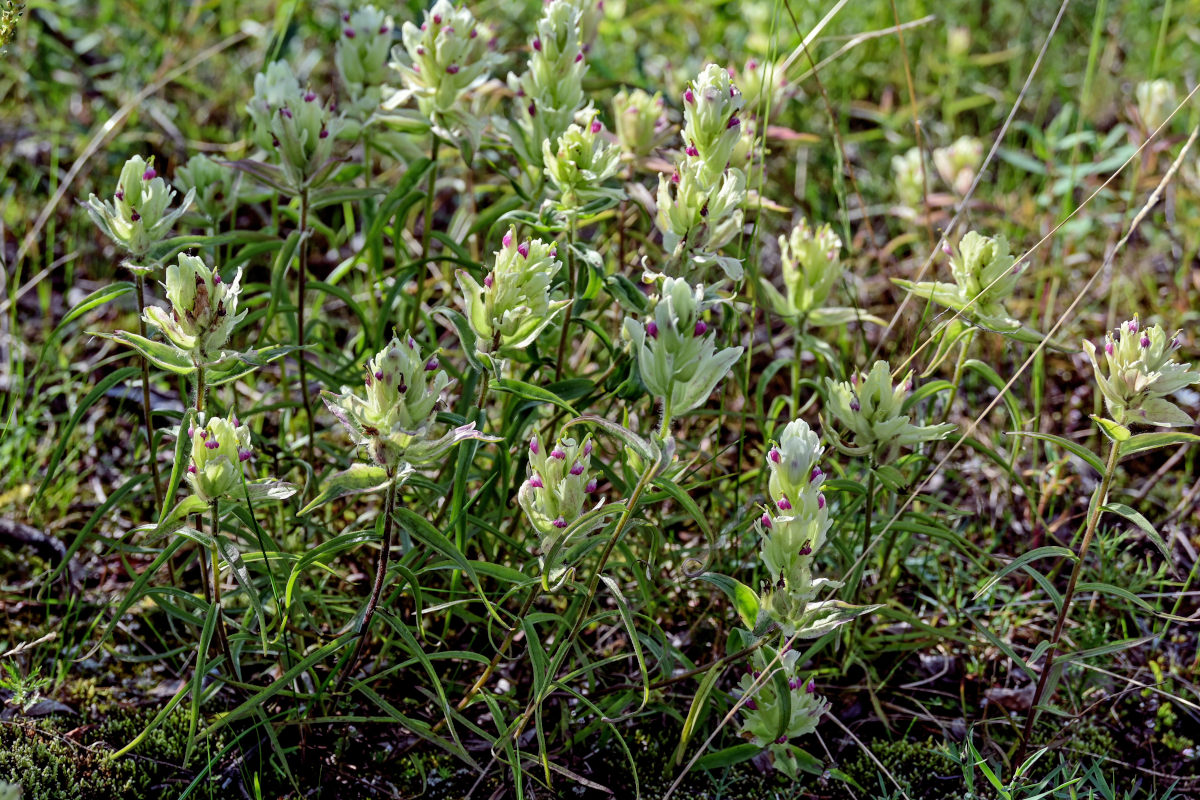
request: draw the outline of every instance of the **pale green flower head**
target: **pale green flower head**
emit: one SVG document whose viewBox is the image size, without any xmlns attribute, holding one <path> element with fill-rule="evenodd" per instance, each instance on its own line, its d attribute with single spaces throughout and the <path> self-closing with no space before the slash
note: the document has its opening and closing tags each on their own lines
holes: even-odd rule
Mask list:
<svg viewBox="0 0 1200 800">
<path fill-rule="evenodd" d="M 917 147 L 912 147 L 902 155 L 893 156 L 891 163 L 897 196 L 902 206 L 909 210 L 916 210 L 920 208 L 923 202 L 924 194 L 922 170 L 922 151 Z"/>
<path fill-rule="evenodd" d="M 563 263 L 557 259 L 556 245 L 536 238 L 517 243 L 514 228 L 510 228 L 502 239 L 502 249 L 496 252 L 495 266 L 480 285 L 466 270 L 458 270 L 457 275 L 467 320 L 477 339 L 476 351 L 482 358 L 503 350 L 527 347 L 549 325 L 570 300 L 551 301 L 549 291 L 550 285 Z"/>
<path fill-rule="evenodd" d="M 473 423 L 452 430 L 439 438 L 432 437 L 439 400 L 452 379 L 440 368 L 436 355 L 422 355 L 416 341 L 409 337 L 396 337 L 366 364 L 365 398 L 345 387 L 340 395 L 324 391 L 323 398 L 328 408 L 345 425 L 356 445 L 364 448 L 369 460 L 393 472 L 402 462 L 414 465 L 428 464 L 440 457 L 457 442 L 471 438 L 495 441 L 475 430 Z"/>
<path fill-rule="evenodd" d="M 194 493 L 204 501 L 209 502 L 238 493 L 244 480 L 243 464 L 252 457 L 249 428 L 239 423 L 236 417 L 231 418 L 211 417 L 204 427 L 188 431 L 193 438 L 191 463 L 188 468 L 187 479 Z"/>
<path fill-rule="evenodd" d="M 743 274 L 740 262 L 735 259 L 716 256 L 717 252 L 740 232 L 743 225 L 743 207 L 746 197 L 746 175 L 737 168 L 727 169 L 715 183 L 708 183 L 702 176 L 704 165 L 697 159 L 685 159 L 671 176 L 660 175 L 657 197 L 657 224 L 663 235 L 663 246 L 679 273 L 696 269 L 701 271 L 691 277 L 703 279 L 703 270 L 713 265 L 720 266 L 731 280 L 740 280 Z"/>
<path fill-rule="evenodd" d="M 776 769 L 797 778 L 797 762 L 787 745 L 790 740 L 814 732 L 822 716 L 828 711 L 829 702 L 815 693 L 815 682 L 800 677 L 798 673 L 799 651 L 789 650 L 776 657 L 776 651 L 769 647 L 762 647 L 753 654 L 753 665 L 748 673 L 740 679 L 741 696 L 750 698 L 742 705 L 742 731 L 755 745 L 772 750 Z M 783 681 L 768 677 L 757 688 L 753 687 L 761 673 L 768 670 L 780 670 Z M 788 693 L 786 705 L 778 693 L 782 690 Z"/>
<path fill-rule="evenodd" d="M 786 294 L 784 307 L 778 310 L 782 315 L 803 319 L 811 312 L 824 306 L 833 288 L 843 274 L 843 265 L 840 256 L 842 241 L 827 223 L 813 230 L 806 220 L 802 220 L 787 236 L 779 236 L 782 276 Z"/>
<path fill-rule="evenodd" d="M 854 375 L 849 382 L 838 382 L 826 377 L 828 410 L 850 434 L 848 443 L 833 435 L 832 442 L 838 450 L 849 455 L 869 456 L 875 464 L 885 464 L 891 461 L 901 447 L 912 447 L 925 442 L 944 438 L 957 427 L 950 423 L 927 426 L 912 425 L 909 415 L 904 412 L 904 402 L 911 390 L 912 372 L 893 387 L 889 363 L 877 360 L 869 373 Z"/>
<path fill-rule="evenodd" d="M 1147 132 L 1152 132 L 1160 127 L 1166 121 L 1177 106 L 1177 98 L 1174 86 L 1170 81 L 1163 79 L 1159 79 L 1151 81 L 1142 82 L 1137 85 L 1135 91 L 1138 115 Z"/>
<path fill-rule="evenodd" d="M 783 99 L 783 90 L 786 85 L 786 77 L 780 65 L 770 61 L 760 61 L 754 58 L 749 58 L 743 69 L 738 75 L 738 84 L 744 99 L 744 107 L 749 113 L 765 115 L 769 111 L 773 113 L 779 110 Z"/>
<path fill-rule="evenodd" d="M 303 89 L 287 61 L 276 61 L 269 66 L 267 72 L 255 76 L 255 93 L 246 107 L 253 124 L 253 141 L 278 159 L 287 185 L 297 192 L 318 183 L 329 174 L 333 155 L 333 143 L 346 123 L 340 114 L 336 116 L 312 90 Z"/>
<path fill-rule="evenodd" d="M 194 194 L 197 209 L 214 226 L 228 215 L 236 203 L 237 196 L 238 174 L 232 169 L 201 153 L 191 157 L 185 165 L 178 168 L 175 173 L 175 184 L 181 191 Z"/>
<path fill-rule="evenodd" d="M 714 304 L 705 299 L 703 286 L 692 287 L 685 279 L 665 278 L 650 319 L 643 323 L 627 317 L 623 326 L 642 382 L 654 397 L 663 399 L 667 417 L 677 416 L 701 406 L 708 398 L 716 384 L 726 375 L 743 352 L 743 347 L 717 349 L 715 332 L 710 332 L 701 315 Z"/>
<path fill-rule="evenodd" d="M 139 156 L 135 156 L 126 162 L 121 172 L 112 201 L 101 201 L 94 194 L 89 196 L 86 206 L 90 218 L 110 238 L 127 251 L 136 262 L 144 259 L 155 244 L 165 239 L 172 226 L 190 205 L 195 195 L 195 190 L 189 190 L 178 208 L 170 208 L 175 192 L 164 179 L 158 176 L 153 164 L 153 157 L 148 161 Z"/>
<path fill-rule="evenodd" d="M 978 138 L 963 135 L 947 147 L 935 149 L 932 155 L 934 164 L 943 181 L 948 185 L 960 196 L 966 195 L 983 161 L 983 144 Z"/>
<path fill-rule="evenodd" d="M 613 177 L 620 166 L 620 151 L 601 136 L 603 127 L 594 111 L 586 115 L 582 125 L 572 124 L 557 140 L 556 147 L 552 148 L 549 139 L 543 142 L 544 172 L 559 193 L 559 206 L 566 211 L 574 211 L 594 200 L 604 198 L 619 200 L 624 192 L 618 188 L 603 186 L 604 182 Z"/>
<path fill-rule="evenodd" d="M 1162 427 L 1191 426 L 1194 422 L 1190 415 L 1165 398 L 1176 391 L 1200 382 L 1200 373 L 1192 371 L 1190 363 L 1176 361 L 1174 355 L 1180 345 L 1179 334 L 1169 337 L 1160 325 L 1142 328 L 1136 316 L 1107 335 L 1103 347 L 1103 364 L 1094 344 L 1086 340 L 1082 343 L 1094 366 L 1096 379 L 1111 418 L 1122 425 L 1138 424 Z"/>
<path fill-rule="evenodd" d="M 448 127 L 474 123 L 459 102 L 462 96 L 485 81 L 497 58 L 488 50 L 485 36 L 480 35 L 475 18 L 467 7 L 457 8 L 447 0 L 438 0 L 425 13 L 424 22 L 419 26 L 407 21 L 402 28 L 403 47 L 394 47 L 392 67 L 398 71 L 407 90 L 416 98 L 419 110 L 436 125 Z"/>
<path fill-rule="evenodd" d="M 513 143 L 522 162 L 540 172 L 543 165 L 543 142 L 556 140 L 575 120 L 576 114 L 584 105 L 582 78 L 586 68 L 580 35 L 580 3 L 567 0 L 554 0 L 545 7 L 537 26 L 526 71 L 520 76 L 509 73 L 508 84 L 516 96 L 514 115 L 519 134 L 513 136 Z"/>
<path fill-rule="evenodd" d="M 604 0 L 565 0 L 575 7 L 579 15 L 578 25 L 580 42 L 585 50 L 589 49 L 590 45 L 595 39 L 601 21 L 604 17 Z"/>
<path fill-rule="evenodd" d="M 240 289 L 241 267 L 228 284 L 199 257 L 180 253 L 177 264 L 166 267 L 166 293 L 171 305 L 170 312 L 156 306 L 148 306 L 144 313 L 145 321 L 161 330 L 164 336 L 180 350 L 189 353 L 194 364 L 201 366 L 214 363 L 221 359 L 222 351 L 235 327 L 247 314 L 247 310 L 238 311 Z"/>
<path fill-rule="evenodd" d="M 529 443 L 529 477 L 518 490 L 518 501 L 539 537 L 539 555 L 546 556 L 561 539 L 568 528 L 582 516 L 597 490 L 597 482 L 590 470 L 590 459 L 594 448 L 589 435 L 580 441 L 570 438 L 561 438 L 552 447 L 542 444 L 535 435 Z"/>
<path fill-rule="evenodd" d="M 640 89 L 629 91 L 623 89 L 614 96 L 612 103 L 614 124 L 618 141 L 622 150 L 631 157 L 640 158 L 649 155 L 659 141 L 667 123 L 663 110 L 663 102 L 661 91 L 652 95 Z"/>
<path fill-rule="evenodd" d="M 898 279 L 893 281 L 909 292 L 960 312 L 967 321 L 991 330 L 1009 334 L 1019 333 L 1021 322 L 1011 316 L 1004 303 L 1017 286 L 1021 272 L 1004 236 L 988 237 L 972 231 L 963 236 L 957 247 L 947 247 L 954 283 L 936 282 L 914 282 Z M 1032 341 L 1038 341 L 1040 337 L 1035 334 Z"/>
<path fill-rule="evenodd" d="M 373 5 L 364 5 L 344 16 L 342 34 L 338 39 L 335 52 L 335 63 L 342 81 L 351 97 L 356 99 L 363 96 L 368 89 L 378 87 L 385 83 L 389 76 L 387 63 L 394 40 L 393 34 L 394 24 L 392 17 Z"/>
<path fill-rule="evenodd" d="M 687 157 L 698 160 L 702 166 L 698 173 L 704 184 L 713 184 L 725 170 L 741 135 L 741 122 L 738 115 L 744 104 L 744 98 L 733 83 L 727 70 L 715 64 L 708 64 L 684 92 L 684 125 L 682 136 Z"/>
<path fill-rule="evenodd" d="M 778 442 L 772 445 L 767 451 L 767 466 L 770 474 L 768 485 L 770 494 L 780 513 L 801 513 L 814 516 L 824 512 L 825 503 L 820 491 L 825 476 L 818 464 L 824 451 L 818 435 L 800 418 L 786 425 Z"/>
</svg>

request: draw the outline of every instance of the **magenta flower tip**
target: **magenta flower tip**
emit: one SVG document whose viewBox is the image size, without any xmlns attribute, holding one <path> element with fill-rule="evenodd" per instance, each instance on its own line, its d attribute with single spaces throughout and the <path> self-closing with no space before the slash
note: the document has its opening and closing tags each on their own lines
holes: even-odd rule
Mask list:
<svg viewBox="0 0 1200 800">
<path fill-rule="evenodd" d="M 472 28 L 468 34 L 470 39 L 472 39 L 476 38 L 478 34 L 476 29 Z"/>
<path fill-rule="evenodd" d="M 772 527 L 772 522 L 768 514 L 764 513 L 760 519 L 760 521 L 763 527 L 768 529 Z"/>
<path fill-rule="evenodd" d="M 806 687 L 806 692 L 810 694 L 815 693 L 816 688 L 814 679 L 810 679 Z"/>
<path fill-rule="evenodd" d="M 597 482 L 594 478 L 589 480 L 585 486 L 585 492 L 590 493 L 594 493 L 597 489 Z"/>
<path fill-rule="evenodd" d="M 438 359 L 436 357 L 430 359 L 427 363 L 425 367 L 426 371 L 433 371 L 438 369 L 439 363 Z"/>
<path fill-rule="evenodd" d="M 861 406 L 857 398 L 853 398 L 849 404 L 852 411 L 857 412 L 861 410 Z"/>
<path fill-rule="evenodd" d="M 779 499 L 776 504 L 779 509 L 784 511 L 791 510 L 793 507 L 788 498 L 786 496 Z"/>
<path fill-rule="evenodd" d="M 559 460 L 565 460 L 566 453 L 561 449 L 557 447 L 550 452 L 550 457 Z"/>
<path fill-rule="evenodd" d="M 527 109 L 529 115 L 532 117 L 536 116 L 536 110 L 535 103 L 531 101 Z"/>
<path fill-rule="evenodd" d="M 768 454 L 769 459 L 774 463 L 781 463 L 781 453 L 779 449 L 775 447 L 772 447 Z"/>
<path fill-rule="evenodd" d="M 434 14 L 433 17 L 433 21 L 435 25 L 441 25 L 443 20 L 440 14 Z"/>
<path fill-rule="evenodd" d="M 344 35 L 348 38 L 352 39 L 356 37 L 356 32 L 351 28 L 348 27 L 344 29 Z"/>
<path fill-rule="evenodd" d="M 702 320 L 698 320 L 694 327 L 694 336 L 701 336 L 705 334 L 708 328 L 707 324 Z"/>
<path fill-rule="evenodd" d="M 502 245 L 506 248 L 512 246 L 513 236 L 511 228 L 508 232 L 506 232 L 502 240 Z"/>
<path fill-rule="evenodd" d="M 532 45 L 535 50 L 540 52 L 542 49 L 542 44 L 540 38 L 534 38 Z"/>
<path fill-rule="evenodd" d="M 243 449 L 244 450 L 239 450 L 239 462 L 245 462 L 251 459 L 252 455 L 251 451 Z"/>
<path fill-rule="evenodd" d="M 655 321 L 651 320 L 646 325 L 646 333 L 652 338 L 657 338 L 659 332 L 658 327 Z"/>
<path fill-rule="evenodd" d="M 215 439 L 205 441 L 205 447 L 208 449 L 218 449 L 220 445 Z"/>
<path fill-rule="evenodd" d="M 539 454 L 539 444 L 536 436 L 530 440 L 529 449 L 533 454 Z"/>
<path fill-rule="evenodd" d="M 757 68 L 758 64 L 756 60 L 750 59 L 747 63 L 747 70 L 754 70 Z"/>
<path fill-rule="evenodd" d="M 115 194 L 116 200 L 120 201 L 124 201 L 124 193 L 122 190 L 118 189 Z"/>
<path fill-rule="evenodd" d="M 574 63 L 578 63 L 582 61 L 584 57 L 582 51 L 575 56 Z"/>
<path fill-rule="evenodd" d="M 576 476 L 580 475 L 584 472 L 584 468 L 582 464 L 577 462 L 570 468 L 570 474 Z"/>
<path fill-rule="evenodd" d="M 535 474 L 529 481 L 531 488 L 543 488 L 544 484 L 539 476 Z"/>
<path fill-rule="evenodd" d="M 799 556 L 807 556 L 811 554 L 812 550 L 810 542 L 806 541 L 802 546 L 799 551 Z"/>
<path fill-rule="evenodd" d="M 460 69 L 457 64 L 451 63 L 446 68 L 446 73 L 453 75 L 458 73 Z"/>
<path fill-rule="evenodd" d="M 731 129 L 740 125 L 740 119 L 735 116 L 730 118 L 727 128 Z"/>
<path fill-rule="evenodd" d="M 135 209 L 131 211 L 131 219 L 133 222 L 137 222 L 141 220 L 141 216 Z"/>
<path fill-rule="evenodd" d="M 149 167 L 142 175 L 143 180 L 151 180 L 157 177 L 157 173 L 153 167 Z"/>
<path fill-rule="evenodd" d="M 694 94 L 691 88 L 688 88 L 684 94 L 684 99 L 686 103 L 691 104 L 695 102 Z"/>
<path fill-rule="evenodd" d="M 824 509 L 826 505 L 826 501 L 823 494 L 818 494 L 818 509 Z"/>
<path fill-rule="evenodd" d="M 591 133 L 596 134 L 600 132 L 602 128 L 602 123 L 598 120 L 593 120 L 591 124 Z"/>
<path fill-rule="evenodd" d="M 528 242 L 523 242 L 518 245 L 517 249 L 521 256 L 528 259 L 530 249 Z"/>
<path fill-rule="evenodd" d="M 484 283 L 485 287 L 490 288 L 493 286 L 494 280 L 492 273 L 488 273 L 484 279 Z"/>
<path fill-rule="evenodd" d="M 592 443 L 589 439 L 584 445 L 583 452 L 585 456 L 590 456 L 593 451 L 593 447 Z"/>
<path fill-rule="evenodd" d="M 698 149 L 693 145 L 689 145 L 685 150 L 686 155 L 693 157 L 698 157 L 699 155 Z"/>
<path fill-rule="evenodd" d="M 553 525 L 559 529 L 563 529 L 567 527 L 567 523 L 564 518 L 560 517 L 553 521 Z"/>
<path fill-rule="evenodd" d="M 424 47 L 419 45 L 416 51 L 418 56 L 424 56 L 426 51 Z"/>
<path fill-rule="evenodd" d="M 319 133 L 319 138 L 324 139 L 328 138 L 329 134 L 328 129 L 322 128 Z"/>
<path fill-rule="evenodd" d="M 378 370 L 374 372 L 374 376 L 376 380 L 382 380 L 383 378 L 383 372 L 380 370 Z"/>
<path fill-rule="evenodd" d="M 746 709 L 753 711 L 757 710 L 757 705 L 753 699 L 745 701 L 747 702 L 744 705 Z"/>
<path fill-rule="evenodd" d="M 814 467 L 810 475 L 810 482 L 814 482 L 820 480 L 824 475 L 823 471 L 818 467 Z"/>
<path fill-rule="evenodd" d="M 196 474 L 197 472 L 197 468 L 193 465 L 189 465 L 187 469 L 188 473 L 191 474 Z"/>
</svg>

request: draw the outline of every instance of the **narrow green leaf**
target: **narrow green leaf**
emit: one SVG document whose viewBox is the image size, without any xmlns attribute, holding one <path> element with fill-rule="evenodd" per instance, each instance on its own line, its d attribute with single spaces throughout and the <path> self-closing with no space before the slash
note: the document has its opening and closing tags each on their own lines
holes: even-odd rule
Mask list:
<svg viewBox="0 0 1200 800">
<path fill-rule="evenodd" d="M 1099 474 L 1104 474 L 1105 466 L 1102 460 L 1088 449 L 1077 443 L 1056 435 L 1032 431 L 1011 431 L 1007 435 L 1025 436 L 1050 442 L 1070 452 L 1086 462 Z"/>
<path fill-rule="evenodd" d="M 325 480 L 320 493 L 297 514 L 304 515 L 321 506 L 335 499 L 385 489 L 391 481 L 384 467 L 362 463 L 355 463 L 349 469 L 336 473 Z"/>
</svg>

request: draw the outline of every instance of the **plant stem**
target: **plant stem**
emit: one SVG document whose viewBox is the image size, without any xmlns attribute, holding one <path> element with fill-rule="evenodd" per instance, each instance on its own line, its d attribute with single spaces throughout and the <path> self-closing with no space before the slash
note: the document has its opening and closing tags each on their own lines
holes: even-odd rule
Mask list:
<svg viewBox="0 0 1200 800">
<path fill-rule="evenodd" d="M 216 543 L 219 535 L 219 500 L 214 499 L 211 504 L 211 534 L 213 541 L 211 549 L 212 589 L 213 611 L 217 616 L 216 627 L 218 638 L 222 651 L 226 657 L 229 674 L 234 675 L 234 662 L 223 620 L 221 600 L 221 589 L 218 548 Z"/>
<path fill-rule="evenodd" d="M 359 634 L 359 638 L 352 656 L 348 662 L 338 682 L 339 687 L 347 675 L 353 672 L 361 656 L 368 636 L 369 628 L 380 599 L 390 559 L 390 552 L 392 544 L 393 510 L 396 494 L 396 486 L 393 474 L 388 475 L 394 480 L 389 484 L 385 497 L 383 512 L 385 516 L 381 550 L 376 561 L 376 572 L 371 595 L 368 602 Z"/>
<path fill-rule="evenodd" d="M 558 350 L 555 374 L 555 381 L 561 380 L 566 354 L 566 348 L 569 338 L 569 330 L 576 300 L 576 288 L 577 278 L 575 261 L 573 257 L 573 249 L 576 233 L 576 219 L 573 212 L 569 218 L 566 253 L 566 262 L 568 270 L 568 297 L 570 301 L 566 308 Z"/>
<path fill-rule="evenodd" d="M 308 264 L 308 238 L 307 234 L 309 206 L 309 193 L 307 187 L 300 191 L 299 200 L 300 208 L 299 223 L 301 238 L 299 245 L 299 294 L 297 308 L 297 344 L 301 349 L 298 353 L 299 373 L 302 400 L 306 417 L 307 439 L 307 457 L 310 465 L 314 463 L 314 422 L 307 379 L 306 360 L 303 348 L 305 344 L 305 310 Z"/>
<path fill-rule="evenodd" d="M 144 424 L 147 440 L 152 481 L 157 509 L 161 510 L 163 506 L 163 497 L 156 455 L 153 443 L 153 429 L 151 415 L 150 383 L 149 361 L 145 356 L 140 356 L 142 377 Z M 145 339 L 147 332 L 144 317 L 145 305 L 144 286 L 145 282 L 143 273 L 139 270 L 135 270 L 135 280 L 138 305 L 139 328 L 141 336 Z"/>
<path fill-rule="evenodd" d="M 1014 760 L 1015 769 L 1019 769 L 1023 764 L 1036 720 L 1038 706 L 1053 668 L 1061 636 L 1070 612 L 1070 607 L 1088 550 L 1103 511 L 1103 505 L 1116 470 L 1119 452 L 1119 443 L 1113 440 L 1102 480 L 1094 496 L 1082 542 L 1064 595 L 1060 611 L 1051 639 L 1026 720 L 1020 745 Z"/>
<path fill-rule="evenodd" d="M 483 672 L 456 706 L 456 710 L 462 711 L 486 684 L 514 639 L 518 631 L 522 629 L 520 622 L 524 618 L 540 595 L 542 590 L 541 581 L 535 583 L 532 590 L 524 602 L 516 617 L 516 623 L 510 628 L 496 653 Z M 443 724 L 444 719 L 433 729 L 435 730 Z"/>
<path fill-rule="evenodd" d="M 659 432 L 659 438 L 665 441 L 670 434 L 671 412 L 669 397 L 663 397 L 663 406 L 662 419 Z"/>
<path fill-rule="evenodd" d="M 438 174 L 438 159 L 441 139 L 435 133 L 431 133 L 431 166 L 427 184 L 423 215 L 422 242 L 421 258 L 418 269 L 413 308 L 409 324 L 410 333 L 416 330 L 420 317 L 428 266 L 431 236 L 433 228 L 433 210 Z"/>
<path fill-rule="evenodd" d="M 202 413 L 205 409 L 206 397 L 205 368 L 198 365 L 196 375 L 196 387 L 195 410 Z M 197 423 L 201 422 L 198 418 Z"/>
</svg>

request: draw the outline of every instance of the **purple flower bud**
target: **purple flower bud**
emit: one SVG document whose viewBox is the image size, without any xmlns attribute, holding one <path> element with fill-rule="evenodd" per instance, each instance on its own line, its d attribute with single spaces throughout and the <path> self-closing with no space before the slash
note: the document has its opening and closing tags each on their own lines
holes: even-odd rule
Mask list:
<svg viewBox="0 0 1200 800">
<path fill-rule="evenodd" d="M 670 179 L 672 183 L 678 184 L 680 181 L 680 174 L 677 169 L 673 173 Z"/>
<path fill-rule="evenodd" d="M 115 194 L 115 198 L 119 201 L 123 201 L 125 196 L 122 190 L 118 189 Z"/>
<path fill-rule="evenodd" d="M 449 34 L 453 33 L 455 29 L 451 26 L 447 25 L 445 29 L 444 28 L 445 33 Z"/>
<path fill-rule="evenodd" d="M 685 103 L 692 104 L 695 100 L 694 95 L 692 90 L 689 86 L 689 88 L 685 90 L 684 97 Z"/>
<path fill-rule="evenodd" d="M 761 672 L 756 670 L 753 673 L 753 678 L 756 680 L 760 678 L 761 676 Z"/>
<path fill-rule="evenodd" d="M 942 242 L 942 251 L 947 255 L 952 255 L 953 251 L 951 247 L 948 242 Z"/>
<path fill-rule="evenodd" d="M 1141 346 L 1144 350 L 1150 347 L 1151 342 L 1149 337 L 1144 333 L 1140 341 Z"/>
<path fill-rule="evenodd" d="M 208 431 L 205 429 L 201 429 L 199 433 L 200 437 L 202 440 L 206 440 L 208 436 Z"/>
<path fill-rule="evenodd" d="M 823 494 L 818 494 L 818 509 L 824 509 L 826 505 L 826 501 Z"/>
<path fill-rule="evenodd" d="M 772 447 L 768 454 L 769 459 L 774 463 L 780 463 L 782 459 L 780 450 L 776 447 Z"/>
<path fill-rule="evenodd" d="M 344 29 L 344 35 L 348 38 L 352 39 L 356 37 L 356 32 L 351 28 L 348 27 Z"/>
<path fill-rule="evenodd" d="M 241 424 L 236 415 L 234 415 L 231 420 L 232 423 L 234 427 L 239 427 L 242 425 Z"/>
<path fill-rule="evenodd" d="M 583 465 L 579 462 L 576 462 L 569 471 L 571 475 L 576 476 L 583 474 L 584 469 Z"/>
<path fill-rule="evenodd" d="M 815 680 L 810 679 L 806 687 L 806 693 L 811 694 L 815 693 L 816 688 L 815 684 Z"/>
<path fill-rule="evenodd" d="M 770 529 L 772 526 L 772 522 L 768 514 L 764 513 L 760 519 L 761 525 L 765 528 Z"/>
<path fill-rule="evenodd" d="M 647 335 L 653 339 L 657 338 L 659 332 L 658 327 L 655 321 L 653 320 L 647 322 L 645 327 Z"/>
<path fill-rule="evenodd" d="M 601 123 L 598 119 L 594 119 L 592 122 L 590 127 L 593 134 L 597 134 L 601 131 L 602 127 Z"/>
<path fill-rule="evenodd" d="M 534 38 L 532 45 L 534 49 L 539 52 L 542 50 L 542 44 L 540 38 Z"/>
<path fill-rule="evenodd" d="M 451 63 L 446 68 L 446 73 L 453 75 L 458 73 L 460 69 L 457 64 Z"/>
<path fill-rule="evenodd" d="M 698 149 L 693 145 L 689 145 L 685 150 L 686 155 L 693 157 L 698 157 L 699 155 Z"/>
<path fill-rule="evenodd" d="M 348 12 L 343 12 L 342 17 L 343 21 L 348 23 L 351 17 L 351 16 L 350 12 L 346 11 Z"/>
<path fill-rule="evenodd" d="M 304 102 L 312 102 L 316 100 L 317 96 L 314 92 L 308 91 L 304 96 Z"/>
<path fill-rule="evenodd" d="M 381 370 L 377 370 L 374 372 L 374 376 L 376 380 L 382 380 L 384 374 Z"/>
<path fill-rule="evenodd" d="M 219 444 L 216 439 L 212 439 L 205 442 L 205 447 L 211 450 L 219 448 Z"/>
<path fill-rule="evenodd" d="M 506 248 L 511 246 L 513 239 L 512 231 L 511 229 L 507 232 L 506 232 L 502 239 L 502 245 Z"/>
<path fill-rule="evenodd" d="M 527 109 L 529 115 L 532 117 L 536 116 L 536 110 L 535 103 L 531 101 Z"/>
<path fill-rule="evenodd" d="M 798 678 L 791 678 L 788 682 L 789 688 L 793 690 L 799 688 L 800 683 Z"/>
<path fill-rule="evenodd" d="M 1105 343 L 1104 350 L 1107 355 L 1111 356 L 1114 354 L 1115 348 L 1113 342 L 1110 340 Z"/>
<path fill-rule="evenodd" d="M 811 545 L 809 541 L 805 541 L 799 551 L 799 556 L 807 556 L 811 554 L 812 550 Z"/>
<path fill-rule="evenodd" d="M 246 449 L 240 449 L 239 452 L 239 462 L 245 462 L 251 459 L 252 455 L 251 451 Z"/>
<path fill-rule="evenodd" d="M 539 454 L 539 444 L 537 438 L 533 437 L 530 441 L 529 448 L 530 452 L 534 454 Z"/>
<path fill-rule="evenodd" d="M 757 68 L 758 64 L 756 60 L 750 59 L 747 63 L 747 70 L 754 70 Z"/>
<path fill-rule="evenodd" d="M 853 398 L 849 404 L 852 411 L 856 412 L 860 411 L 861 407 L 859 402 L 857 398 Z"/>
<path fill-rule="evenodd" d="M 1171 339 L 1170 345 L 1172 349 L 1178 349 L 1181 345 L 1181 341 L 1177 335 Z"/>
<path fill-rule="evenodd" d="M 559 460 L 565 460 L 566 453 L 561 448 L 555 447 L 550 453 L 550 457 Z"/>
<path fill-rule="evenodd" d="M 530 479 L 529 483 L 532 488 L 543 488 L 544 486 L 541 478 L 535 473 Z"/>
<path fill-rule="evenodd" d="M 740 119 L 735 116 L 731 117 L 727 125 L 727 129 L 731 129 L 739 125 L 740 125 Z"/>
<path fill-rule="evenodd" d="M 197 473 L 197 469 L 195 465 L 189 465 L 187 469 L 188 473 L 191 474 L 195 474 Z"/>
<path fill-rule="evenodd" d="M 815 482 L 823 478 L 824 474 L 822 470 L 818 466 L 813 468 L 810 475 L 810 483 Z"/>
<path fill-rule="evenodd" d="M 567 523 L 563 517 L 559 517 L 551 523 L 557 528 L 562 529 L 567 527 Z"/>
<path fill-rule="evenodd" d="M 141 219 L 141 215 L 134 208 L 131 212 L 131 219 L 134 223 Z"/>
<path fill-rule="evenodd" d="M 289 108 L 284 107 L 280 109 L 280 113 L 285 117 L 290 119 L 293 118 L 293 115 Z"/>
<path fill-rule="evenodd" d="M 582 52 L 576 54 L 576 56 L 574 60 L 575 63 L 578 63 L 582 61 L 584 57 Z"/>
<path fill-rule="evenodd" d="M 441 25 L 443 20 L 440 14 L 433 14 L 433 21 L 435 25 Z"/>
<path fill-rule="evenodd" d="M 389 28 L 385 25 L 384 25 L 379 28 L 379 34 L 381 35 L 385 35 L 389 32 Z"/>
<path fill-rule="evenodd" d="M 786 744 L 788 740 L 787 735 L 780 735 L 775 741 L 776 744 Z"/>
<path fill-rule="evenodd" d="M 589 480 L 585 486 L 585 492 L 590 493 L 594 493 L 597 489 L 597 482 L 594 478 Z"/>
<path fill-rule="evenodd" d="M 590 439 L 584 442 L 583 452 L 585 456 L 590 456 L 593 451 L 593 446 Z"/>
<path fill-rule="evenodd" d="M 792 510 L 793 507 L 788 498 L 785 496 L 779 499 L 776 503 L 777 506 L 780 510 L 785 511 Z"/>
<path fill-rule="evenodd" d="M 189 427 L 188 432 L 188 437 L 190 438 L 194 438 L 195 434 L 195 429 L 194 425 Z"/>
<path fill-rule="evenodd" d="M 484 283 L 485 287 L 490 288 L 493 286 L 494 282 L 493 274 L 489 272 L 484 279 Z"/>
<path fill-rule="evenodd" d="M 439 360 L 435 357 L 429 360 L 426 365 L 425 368 L 426 371 L 433 371 L 437 369 L 439 365 Z"/>
<path fill-rule="evenodd" d="M 157 177 L 157 173 L 153 167 L 148 167 L 145 171 L 142 176 L 142 180 L 151 180 Z"/>
<path fill-rule="evenodd" d="M 1130 320 L 1127 324 L 1128 329 L 1130 333 L 1136 333 L 1138 330 L 1138 322 L 1135 318 L 1135 320 Z"/>
<path fill-rule="evenodd" d="M 753 711 L 757 710 L 757 706 L 754 700 L 750 699 L 745 702 L 744 707 L 749 710 Z"/>
<path fill-rule="evenodd" d="M 706 324 L 703 320 L 698 320 L 694 327 L 694 336 L 703 336 L 706 332 L 708 328 Z"/>
<path fill-rule="evenodd" d="M 416 52 L 418 56 L 424 56 L 426 51 L 424 47 L 419 45 L 416 51 Z"/>
<path fill-rule="evenodd" d="M 476 38 L 478 34 L 476 29 L 472 28 L 469 33 L 468 35 L 470 39 L 472 39 Z"/>
<path fill-rule="evenodd" d="M 528 242 L 523 242 L 518 245 L 517 249 L 520 255 L 524 258 L 528 258 L 530 249 Z"/>
<path fill-rule="evenodd" d="M 214 271 L 213 275 L 214 285 L 218 285 L 222 284 L 222 280 L 220 274 Z"/>
<path fill-rule="evenodd" d="M 329 134 L 328 130 L 323 127 L 322 128 L 319 133 L 319 138 L 324 139 L 328 138 Z"/>
</svg>

